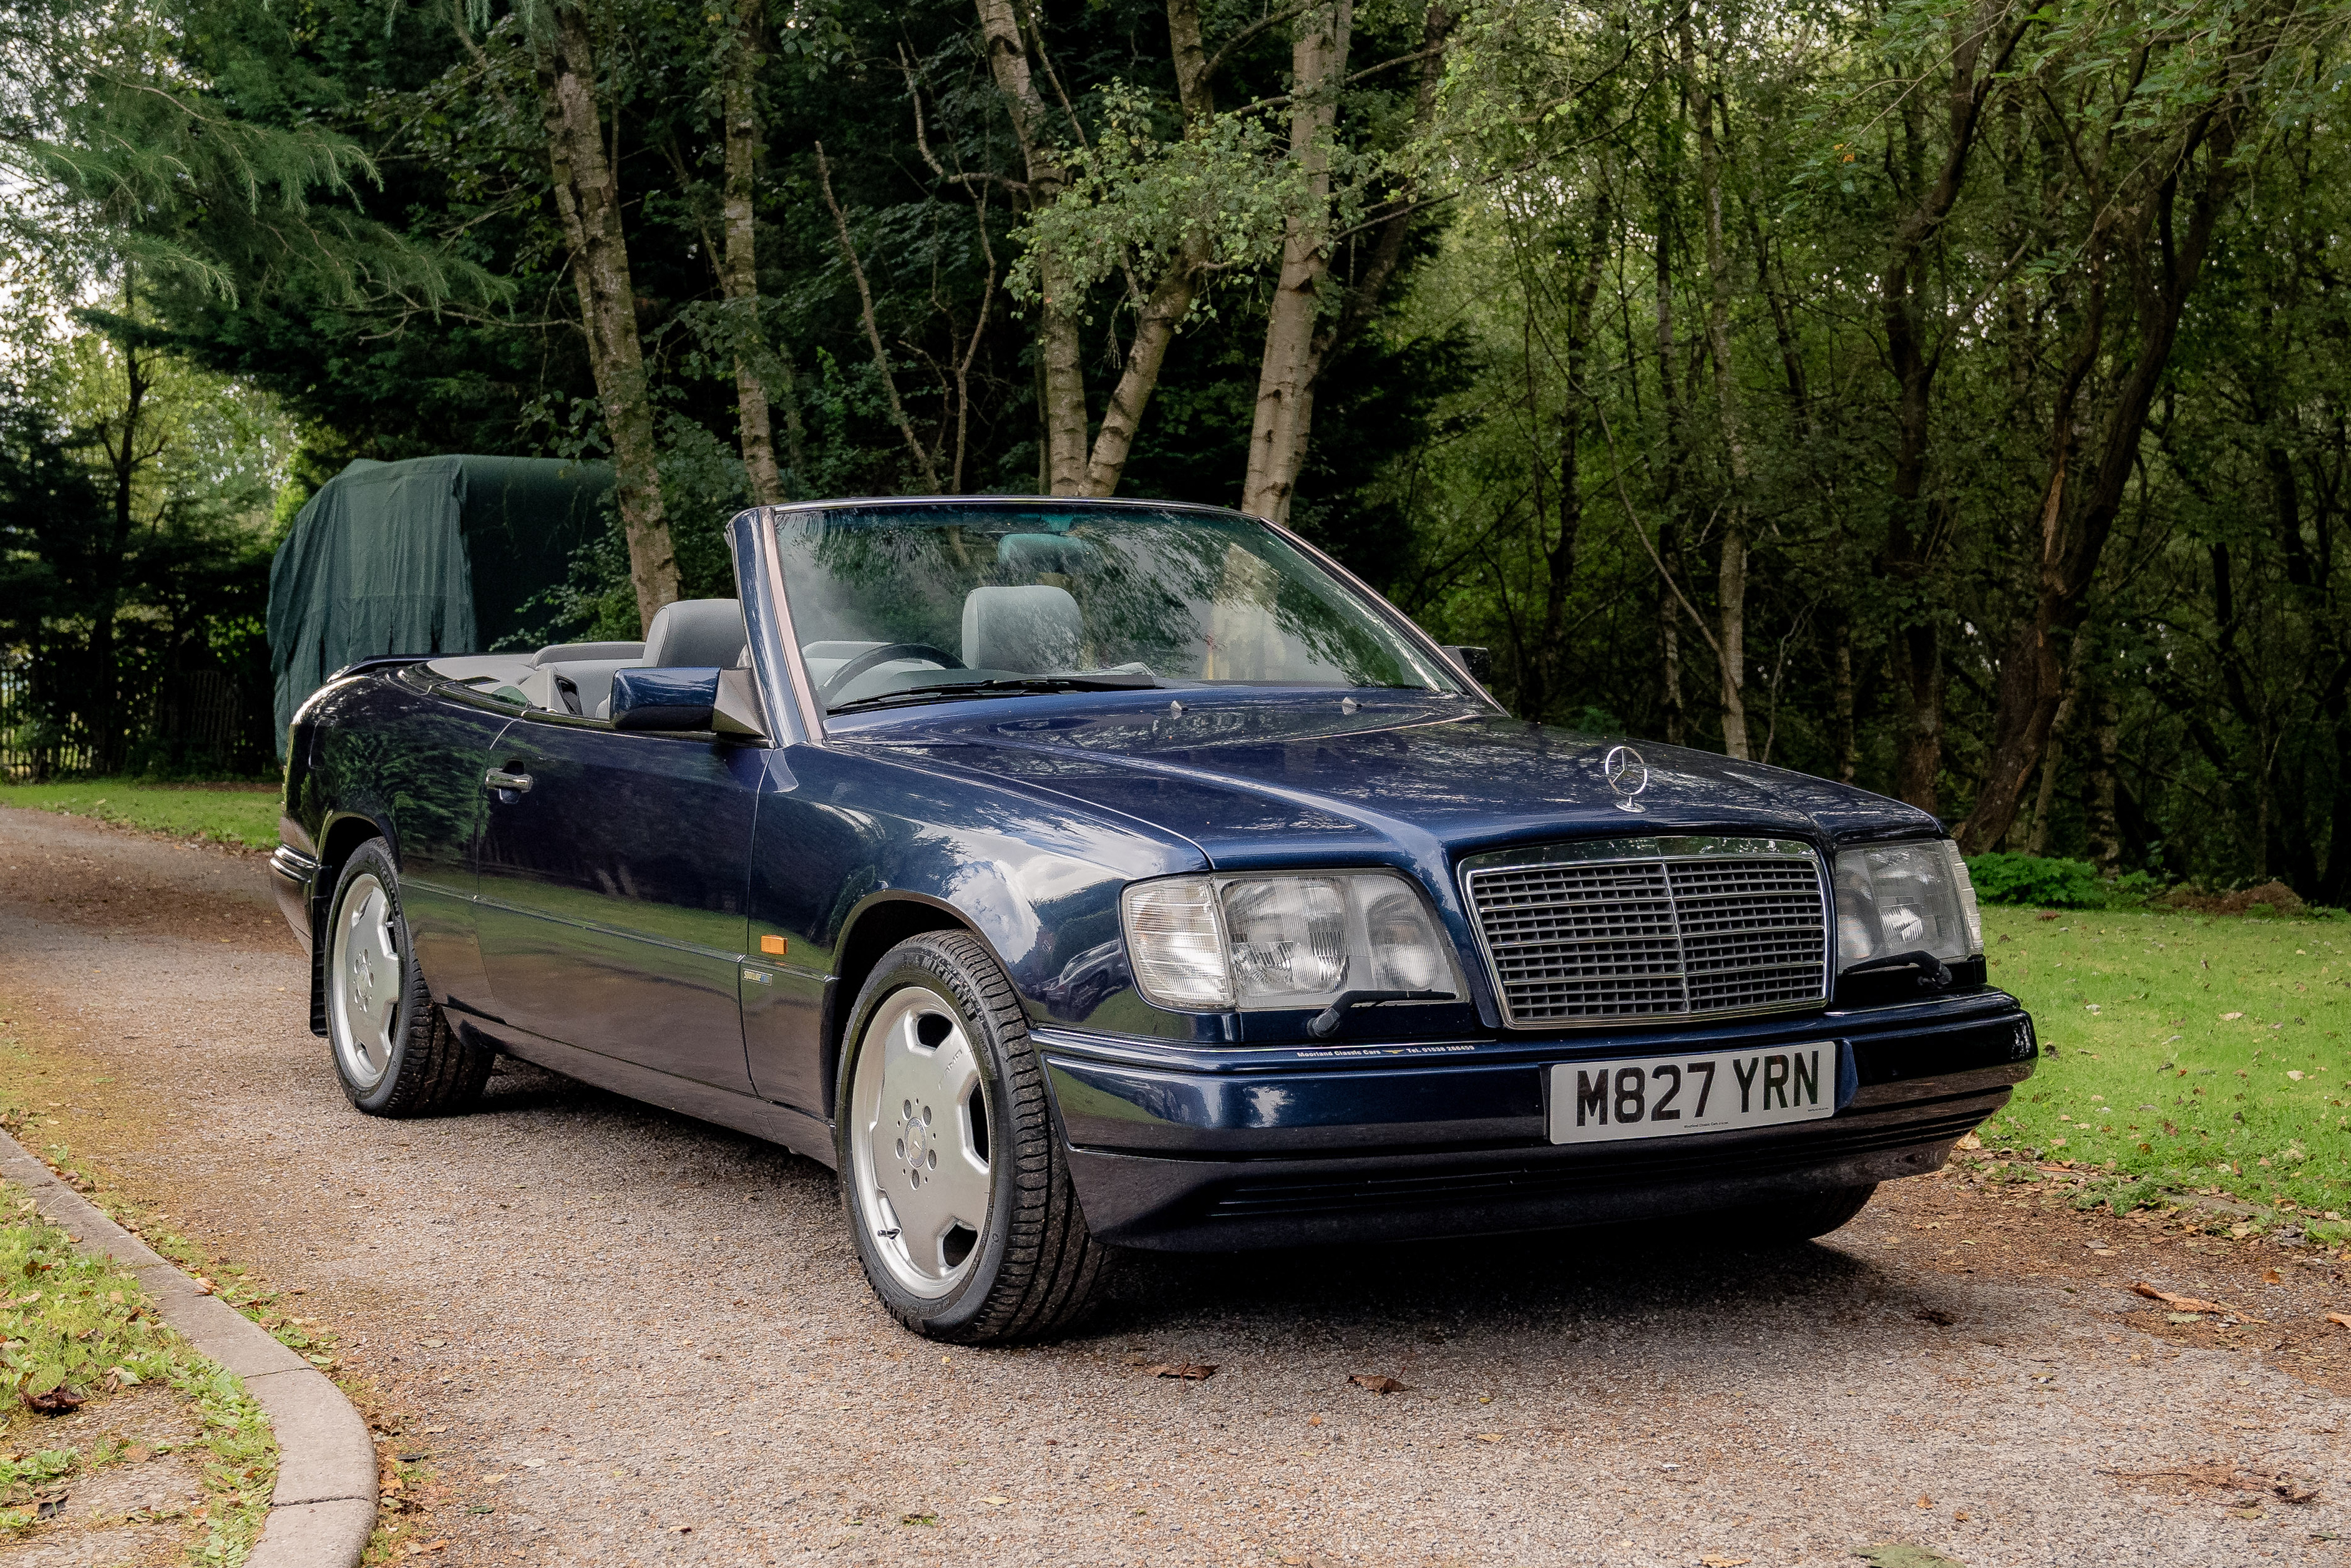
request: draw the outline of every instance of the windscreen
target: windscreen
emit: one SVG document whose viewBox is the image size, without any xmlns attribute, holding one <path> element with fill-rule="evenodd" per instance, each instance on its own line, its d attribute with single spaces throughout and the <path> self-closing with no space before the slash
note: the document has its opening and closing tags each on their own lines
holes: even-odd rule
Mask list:
<svg viewBox="0 0 2351 1568">
<path fill-rule="evenodd" d="M 1446 667 L 1275 531 L 1243 517 L 1179 509 L 951 505 L 834 508 L 782 514 L 777 524 L 781 573 L 795 631 L 820 700 L 830 708 L 1033 690 L 1238 685 L 1459 689 Z"/>
</svg>

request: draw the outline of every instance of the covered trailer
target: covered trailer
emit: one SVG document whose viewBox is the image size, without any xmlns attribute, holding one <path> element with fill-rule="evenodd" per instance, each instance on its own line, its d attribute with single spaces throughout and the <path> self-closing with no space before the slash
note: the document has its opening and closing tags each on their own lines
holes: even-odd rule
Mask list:
<svg viewBox="0 0 2351 1568">
<path fill-rule="evenodd" d="M 608 465 L 546 459 L 451 455 L 392 462 L 354 461 L 308 500 L 272 563 L 267 628 L 272 657 L 277 746 L 282 754 L 293 713 L 334 671 L 363 657 L 386 654 L 436 654 L 487 651 L 523 628 L 534 600 L 566 580 L 574 554 L 601 533 L 614 476 Z"/>
</svg>

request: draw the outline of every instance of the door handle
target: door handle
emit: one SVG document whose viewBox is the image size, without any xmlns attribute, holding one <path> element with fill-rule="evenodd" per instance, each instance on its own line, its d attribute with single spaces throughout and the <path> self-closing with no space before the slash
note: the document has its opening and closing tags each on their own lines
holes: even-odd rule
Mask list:
<svg viewBox="0 0 2351 1568">
<path fill-rule="evenodd" d="M 527 792 L 532 788 L 533 779 L 528 774 L 510 772 L 493 768 L 485 774 L 484 789 L 498 792 Z"/>
</svg>

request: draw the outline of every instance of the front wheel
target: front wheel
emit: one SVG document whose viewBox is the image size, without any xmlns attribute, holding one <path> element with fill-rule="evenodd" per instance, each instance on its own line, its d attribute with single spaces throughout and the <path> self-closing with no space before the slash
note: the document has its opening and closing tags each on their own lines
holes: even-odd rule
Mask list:
<svg viewBox="0 0 2351 1568">
<path fill-rule="evenodd" d="M 495 1050 L 459 1034 L 433 1002 L 413 951 L 400 901 L 397 870 L 382 840 L 370 840 L 352 853 L 336 883 L 325 932 L 325 1001 L 333 1063 L 340 1082 L 354 1105 L 370 1114 L 398 1118 L 460 1110 L 480 1097 L 496 1054 Z"/>
<path fill-rule="evenodd" d="M 837 1080 L 836 1149 L 845 1209 L 869 1282 L 903 1324 L 933 1338 L 969 1343 L 1004 1343 L 1057 1333 L 1080 1318 L 1101 1287 L 1106 1249 L 1087 1232 L 1052 1120 L 1041 1071 L 1011 987 L 985 947 L 965 932 L 934 932 L 912 937 L 886 953 L 858 997 Z"/>
</svg>

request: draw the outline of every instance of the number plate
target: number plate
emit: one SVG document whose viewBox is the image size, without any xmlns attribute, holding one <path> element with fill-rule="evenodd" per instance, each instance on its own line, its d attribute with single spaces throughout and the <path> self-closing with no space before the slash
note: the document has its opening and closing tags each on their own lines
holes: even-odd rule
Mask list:
<svg viewBox="0 0 2351 1568">
<path fill-rule="evenodd" d="M 1839 1049 L 1834 1040 L 1771 1048 L 1610 1061 L 1557 1063 L 1551 1066 L 1550 1141 L 1558 1144 L 1642 1139 L 1762 1126 L 1826 1118 L 1834 1113 Z"/>
</svg>

